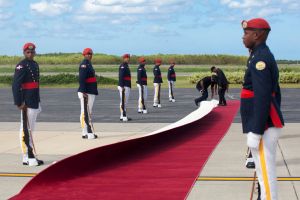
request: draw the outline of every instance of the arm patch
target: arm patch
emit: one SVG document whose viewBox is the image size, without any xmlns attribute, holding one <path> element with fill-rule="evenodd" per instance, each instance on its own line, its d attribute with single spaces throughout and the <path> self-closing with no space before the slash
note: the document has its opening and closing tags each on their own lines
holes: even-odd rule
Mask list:
<svg viewBox="0 0 300 200">
<path fill-rule="evenodd" d="M 262 71 L 260 70 L 264 70 L 266 67 L 266 63 L 262 61 L 260 61 L 256 63 L 256 69 Z"/>
<path fill-rule="evenodd" d="M 16 70 L 20 70 L 24 67 L 22 65 L 18 65 L 16 68 Z"/>
</svg>

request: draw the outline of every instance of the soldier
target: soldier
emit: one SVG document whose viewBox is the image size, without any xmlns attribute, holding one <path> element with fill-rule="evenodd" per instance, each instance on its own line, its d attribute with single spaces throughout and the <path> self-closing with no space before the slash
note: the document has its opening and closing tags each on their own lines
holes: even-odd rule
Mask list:
<svg viewBox="0 0 300 200">
<path fill-rule="evenodd" d="M 163 83 L 162 78 L 161 72 L 159 67 L 162 63 L 162 60 L 160 59 L 155 59 L 155 65 L 153 69 L 154 79 L 153 84 L 154 82 L 154 100 L 153 107 L 156 107 L 161 108 L 160 94 L 161 92 L 161 83 Z"/>
<path fill-rule="evenodd" d="M 243 40 L 245 47 L 249 49 L 251 53 L 247 63 L 247 69 L 245 73 L 243 87 L 241 94 L 241 106 L 240 111 L 242 120 L 243 132 L 247 134 L 247 144 L 251 151 L 255 164 L 256 171 L 261 189 L 261 199 L 277 199 L 276 166 L 276 151 L 277 143 L 281 130 L 284 125 L 282 114 L 280 109 L 281 101 L 281 94 L 278 80 L 279 76 L 278 68 L 274 57 L 266 43 L 268 35 L 271 29 L 269 23 L 265 20 L 261 18 L 257 18 L 247 21 L 242 21 L 242 26 L 244 31 Z"/>
<path fill-rule="evenodd" d="M 175 86 L 176 78 L 176 74 L 174 69 L 175 63 L 174 61 L 171 61 L 171 64 L 168 70 L 167 78 L 168 78 L 169 94 L 169 102 L 175 102 L 175 100 L 173 90 Z"/>
<path fill-rule="evenodd" d="M 23 155 L 23 165 L 34 166 L 39 166 L 45 163 L 41 160 L 37 159 L 33 140 L 32 135 L 35 129 L 36 119 L 38 115 L 41 111 L 40 101 L 39 82 L 39 65 L 34 61 L 35 51 L 36 46 L 32 43 L 26 43 L 23 47 L 23 53 L 25 58 L 18 64 L 15 69 L 14 78 L 12 88 L 14 100 L 14 104 L 21 110 L 20 140 L 21 147 Z"/>
<path fill-rule="evenodd" d="M 131 120 L 131 119 L 127 117 L 127 112 L 126 108 L 129 98 L 131 87 L 131 75 L 128 63 L 129 63 L 130 59 L 130 55 L 128 54 L 124 54 L 122 58 L 123 58 L 123 63 L 120 65 L 119 70 L 119 81 L 118 88 L 120 96 L 120 110 L 121 114 L 120 117 L 120 121 L 126 121 Z"/>
<path fill-rule="evenodd" d="M 225 97 L 225 93 L 228 88 L 228 81 L 225 75 L 222 70 L 214 66 L 212 67 L 211 68 L 211 72 L 217 74 L 218 91 L 219 99 L 219 106 L 225 106 L 227 105 Z"/>
<path fill-rule="evenodd" d="M 80 100 L 81 108 L 81 112 L 80 119 L 82 130 L 82 138 L 85 139 L 96 139 L 98 136 L 95 134 L 91 120 L 92 109 L 96 95 L 98 95 L 97 85 L 97 81 L 94 68 L 93 67 L 91 61 L 93 56 L 93 52 L 91 48 L 85 48 L 82 53 L 84 57 L 83 61 L 80 63 L 79 68 L 79 83 L 78 96 Z"/>
<path fill-rule="evenodd" d="M 137 69 L 137 81 L 136 81 L 139 92 L 138 107 L 138 113 L 147 114 L 147 110 L 146 107 L 145 102 L 147 99 L 147 73 L 145 67 L 145 65 L 146 61 L 144 57 L 142 57 L 138 59 L 139 63 L 140 63 Z"/>
<path fill-rule="evenodd" d="M 198 106 L 201 101 L 207 100 L 208 96 L 208 87 L 211 86 L 211 98 L 213 98 L 216 88 L 217 85 L 216 84 L 217 77 L 216 74 L 211 75 L 213 76 L 207 76 L 202 79 L 196 84 L 196 88 L 202 95 L 194 100 L 197 107 Z"/>
</svg>

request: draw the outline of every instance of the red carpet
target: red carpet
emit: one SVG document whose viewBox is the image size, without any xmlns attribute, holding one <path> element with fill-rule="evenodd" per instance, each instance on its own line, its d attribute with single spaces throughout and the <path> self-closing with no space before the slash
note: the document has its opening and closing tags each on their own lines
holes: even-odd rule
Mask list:
<svg viewBox="0 0 300 200">
<path fill-rule="evenodd" d="M 193 123 L 155 135 L 101 147 L 73 156 L 61 161 L 41 172 L 28 183 L 19 194 L 11 199 L 112 199 L 116 199 L 120 200 L 129 199 L 139 200 L 158 199 L 176 199 L 180 200 L 185 199 L 199 174 L 212 152 L 226 133 L 236 113 L 239 106 L 239 101 L 230 101 L 227 107 L 217 107 L 209 114 L 203 118 Z"/>
</svg>

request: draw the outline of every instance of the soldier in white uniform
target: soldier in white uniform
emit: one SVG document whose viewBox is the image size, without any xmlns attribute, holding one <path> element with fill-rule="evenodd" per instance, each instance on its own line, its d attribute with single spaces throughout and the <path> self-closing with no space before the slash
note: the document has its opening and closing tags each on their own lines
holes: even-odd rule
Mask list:
<svg viewBox="0 0 300 200">
<path fill-rule="evenodd" d="M 247 144 L 251 151 L 254 161 L 259 183 L 261 190 L 261 195 L 258 199 L 265 200 L 274 200 L 278 199 L 277 194 L 276 157 L 276 151 L 277 143 L 281 130 L 284 125 L 283 117 L 280 109 L 281 101 L 281 96 L 279 84 L 279 72 L 276 61 L 268 46 L 265 44 L 271 29 L 269 23 L 265 20 L 261 18 L 256 18 L 248 21 L 243 20 L 242 25 L 244 31 L 243 42 L 245 47 L 249 49 L 251 53 L 247 63 L 247 69 L 245 73 L 243 87 L 241 94 L 241 106 L 240 110 L 242 121 L 243 133 L 247 134 Z"/>
<path fill-rule="evenodd" d="M 34 61 L 35 51 L 36 46 L 32 43 L 26 43 L 23 47 L 23 53 L 25 58 L 16 66 L 14 76 L 12 88 L 14 99 L 14 103 L 21 111 L 20 141 L 23 156 L 22 160 L 24 165 L 33 166 L 39 166 L 45 163 L 41 160 L 37 159 L 33 138 L 32 136 L 35 128 L 36 120 L 38 115 L 41 111 L 40 101 L 39 78 L 39 65 Z"/>
<path fill-rule="evenodd" d="M 154 98 L 153 107 L 157 107 L 160 108 L 161 106 L 161 84 L 163 83 L 160 68 L 159 68 L 162 63 L 162 60 L 160 59 L 155 59 L 155 65 L 153 69 L 154 81 L 153 80 L 154 86 Z"/>
<path fill-rule="evenodd" d="M 147 100 L 147 73 L 145 67 L 146 61 L 144 57 L 140 57 L 138 61 L 139 61 L 139 65 L 137 69 L 137 81 L 136 81 L 139 92 L 138 107 L 138 113 L 147 114 L 146 103 L 145 101 Z"/>
<path fill-rule="evenodd" d="M 170 67 L 168 69 L 167 79 L 168 79 L 169 96 L 169 102 L 175 102 L 174 91 L 175 84 L 176 80 L 176 75 L 174 67 L 175 67 L 175 62 L 173 61 L 171 61 Z"/>
<path fill-rule="evenodd" d="M 95 96 L 98 95 L 97 82 L 95 71 L 93 67 L 91 62 L 93 54 L 93 52 L 91 48 L 85 48 L 82 53 L 84 57 L 83 61 L 80 63 L 79 68 L 79 83 L 78 96 L 80 100 L 81 108 L 80 120 L 82 129 L 82 138 L 85 139 L 96 139 L 98 136 L 94 133 L 93 126 L 91 120 L 93 104 L 94 104 Z"/>
<path fill-rule="evenodd" d="M 120 96 L 120 113 L 121 113 L 120 117 L 120 121 L 126 122 L 127 121 L 132 119 L 130 118 L 128 118 L 127 115 L 127 108 L 126 108 L 128 103 L 131 87 L 131 74 L 129 66 L 130 56 L 129 54 L 124 54 L 123 57 L 123 63 L 120 65 L 119 70 L 119 79 L 118 88 Z"/>
</svg>

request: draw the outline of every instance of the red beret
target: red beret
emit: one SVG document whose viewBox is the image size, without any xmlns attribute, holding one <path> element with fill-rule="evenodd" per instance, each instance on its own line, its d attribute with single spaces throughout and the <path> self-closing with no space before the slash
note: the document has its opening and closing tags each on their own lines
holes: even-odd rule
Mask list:
<svg viewBox="0 0 300 200">
<path fill-rule="evenodd" d="M 93 52 L 91 48 L 86 48 L 82 51 L 84 52 L 82 53 L 84 56 L 90 53 L 93 54 Z"/>
<path fill-rule="evenodd" d="M 121 57 L 123 57 L 123 59 L 128 58 L 130 58 L 130 54 L 125 54 Z"/>
<path fill-rule="evenodd" d="M 161 64 L 162 62 L 162 60 L 158 58 L 156 59 L 155 60 L 155 64 Z"/>
<path fill-rule="evenodd" d="M 138 60 L 139 63 L 142 63 L 146 61 L 144 57 L 140 57 Z"/>
<path fill-rule="evenodd" d="M 32 43 L 29 42 L 29 43 L 24 44 L 23 48 L 23 52 L 24 51 L 28 49 L 31 50 L 35 50 L 36 46 Z"/>
<path fill-rule="evenodd" d="M 244 20 L 242 21 L 242 25 L 243 29 L 264 29 L 271 30 L 271 28 L 269 24 L 265 19 L 261 18 L 255 18 L 253 19 L 252 19 L 248 21 Z"/>
</svg>

